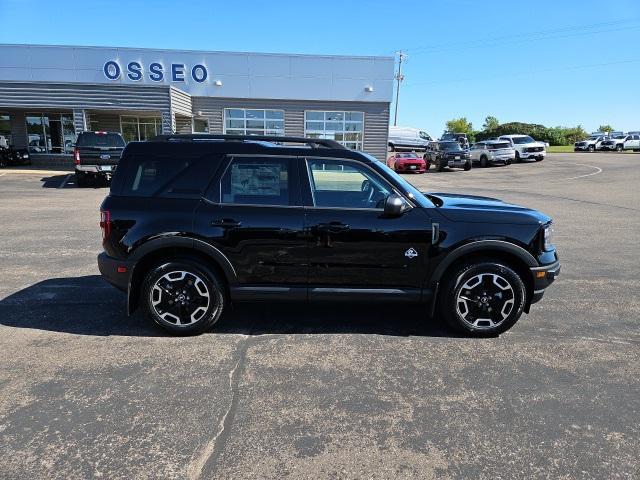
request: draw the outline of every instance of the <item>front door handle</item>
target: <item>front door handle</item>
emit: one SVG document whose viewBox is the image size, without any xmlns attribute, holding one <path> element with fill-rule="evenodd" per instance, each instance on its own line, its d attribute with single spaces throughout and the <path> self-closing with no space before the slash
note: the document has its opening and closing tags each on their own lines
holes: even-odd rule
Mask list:
<svg viewBox="0 0 640 480">
<path fill-rule="evenodd" d="M 339 222 L 330 222 L 328 223 L 322 223 L 318 224 L 316 228 L 318 232 L 327 233 L 338 233 L 347 231 L 350 229 L 349 225 Z"/>
<path fill-rule="evenodd" d="M 211 221 L 210 225 L 214 227 L 229 228 L 234 228 L 239 227 L 241 226 L 241 222 L 228 218 L 222 218 L 224 219 L 215 220 Z"/>
</svg>

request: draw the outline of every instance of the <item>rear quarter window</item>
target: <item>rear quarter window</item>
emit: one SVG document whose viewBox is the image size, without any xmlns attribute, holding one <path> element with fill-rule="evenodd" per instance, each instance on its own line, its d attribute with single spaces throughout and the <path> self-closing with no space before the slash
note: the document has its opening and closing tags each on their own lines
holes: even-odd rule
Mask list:
<svg viewBox="0 0 640 480">
<path fill-rule="evenodd" d="M 119 194 L 123 196 L 157 196 L 169 198 L 198 198 L 203 195 L 219 163 L 209 156 L 193 158 L 155 157 L 136 156 L 128 159 L 128 163 L 124 177 L 119 179 L 120 183 Z"/>
</svg>

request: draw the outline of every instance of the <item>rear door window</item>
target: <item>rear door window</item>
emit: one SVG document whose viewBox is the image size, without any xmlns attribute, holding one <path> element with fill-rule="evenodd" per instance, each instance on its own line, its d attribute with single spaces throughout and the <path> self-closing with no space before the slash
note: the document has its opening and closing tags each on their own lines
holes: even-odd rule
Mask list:
<svg viewBox="0 0 640 480">
<path fill-rule="evenodd" d="M 268 157 L 242 157 L 232 159 L 221 179 L 220 186 L 220 199 L 223 204 L 275 206 L 291 206 L 299 203 L 298 189 L 294 174 L 292 160 L 288 158 Z"/>
</svg>

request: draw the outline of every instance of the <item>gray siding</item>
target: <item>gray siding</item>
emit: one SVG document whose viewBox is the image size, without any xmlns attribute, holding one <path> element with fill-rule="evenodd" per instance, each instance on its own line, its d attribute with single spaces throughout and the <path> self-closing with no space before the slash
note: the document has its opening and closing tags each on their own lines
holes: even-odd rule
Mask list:
<svg viewBox="0 0 640 480">
<path fill-rule="evenodd" d="M 389 117 L 389 104 L 385 102 L 329 102 L 307 101 L 226 99 L 211 97 L 192 97 L 193 112 L 199 117 L 205 117 L 209 119 L 209 128 L 211 133 L 223 133 L 223 108 L 230 108 L 283 109 L 285 113 L 285 134 L 291 136 L 304 136 L 304 110 L 343 111 L 360 111 L 365 113 L 364 126 L 364 150 L 382 161 L 386 158 L 387 148 Z"/>
<path fill-rule="evenodd" d="M 0 83 L 0 108 L 20 108 L 37 110 L 48 108 L 55 108 L 67 110 L 76 109 L 127 109 L 161 111 L 169 111 L 170 107 L 169 87 L 158 87 L 95 85 L 63 84 L 31 83 Z"/>
<path fill-rule="evenodd" d="M 190 117 L 192 114 L 192 103 L 191 96 L 185 92 L 176 88 L 171 87 L 170 92 L 171 106 L 171 110 L 173 114 L 177 114 Z"/>
</svg>

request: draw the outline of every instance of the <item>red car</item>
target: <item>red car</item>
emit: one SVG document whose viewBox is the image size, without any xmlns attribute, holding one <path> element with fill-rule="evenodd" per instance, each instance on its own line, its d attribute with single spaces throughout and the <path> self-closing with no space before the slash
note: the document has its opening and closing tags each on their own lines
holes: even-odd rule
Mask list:
<svg viewBox="0 0 640 480">
<path fill-rule="evenodd" d="M 425 173 L 428 168 L 427 164 L 423 158 L 416 153 L 412 152 L 405 153 L 401 152 L 397 152 L 387 158 L 387 165 L 397 172 L 406 172 Z"/>
</svg>

